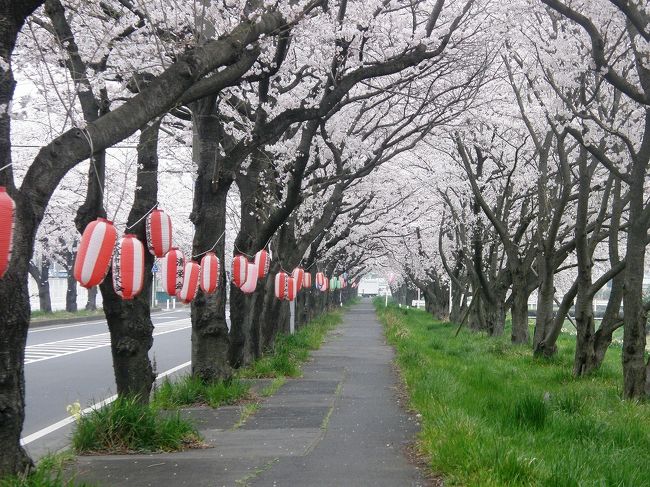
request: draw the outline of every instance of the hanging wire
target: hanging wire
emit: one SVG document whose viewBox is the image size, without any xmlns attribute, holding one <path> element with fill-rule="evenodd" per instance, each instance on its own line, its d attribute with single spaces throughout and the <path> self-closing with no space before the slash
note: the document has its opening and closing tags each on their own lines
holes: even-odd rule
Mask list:
<svg viewBox="0 0 650 487">
<path fill-rule="evenodd" d="M 312 266 L 316 265 L 318 261 L 315 261 L 307 267 L 306 266 L 305 271 L 309 270 Z"/>
<path fill-rule="evenodd" d="M 238 253 L 246 256 L 250 258 L 254 258 L 255 257 L 242 251 L 237 247 L 236 243 L 233 243 L 234 247 L 237 251 Z"/>
<path fill-rule="evenodd" d="M 224 229 L 224 231 L 221 235 L 216 241 L 211 248 L 205 251 L 192 256 L 193 259 L 198 257 L 211 251 L 215 248 L 221 239 L 225 234 L 226 231 Z"/>
<path fill-rule="evenodd" d="M 129 230 L 135 226 L 139 223 L 145 218 L 154 210 L 159 206 L 159 203 L 157 201 L 154 206 L 150 209 L 139 219 L 131 225 L 126 227 L 126 230 Z"/>
<path fill-rule="evenodd" d="M 99 190 L 101 195 L 102 201 L 104 208 L 106 205 L 104 190 L 102 183 L 99 176 L 98 170 L 95 163 L 94 156 L 94 144 L 91 136 L 87 129 L 81 128 L 80 130 L 86 139 L 89 145 L 90 149 L 90 155 L 89 159 L 94 169 L 95 174 L 97 181 Z"/>
<path fill-rule="evenodd" d="M 8 168 L 13 165 L 13 162 L 10 163 L 0 168 L 0 171 L 2 171 Z"/>
</svg>

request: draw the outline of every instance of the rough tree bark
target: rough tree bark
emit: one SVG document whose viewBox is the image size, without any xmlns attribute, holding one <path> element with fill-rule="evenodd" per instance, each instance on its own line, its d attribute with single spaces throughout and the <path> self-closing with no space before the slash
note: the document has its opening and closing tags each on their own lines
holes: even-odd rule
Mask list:
<svg viewBox="0 0 650 487">
<path fill-rule="evenodd" d="M 225 315 L 226 298 L 225 239 L 224 235 L 226 224 L 226 202 L 228 191 L 232 183 L 232 175 L 224 168 L 225 163 L 219 156 L 220 125 L 215 96 L 210 96 L 191 104 L 193 123 L 193 158 L 197 166 L 197 178 L 195 184 L 193 208 L 190 218 L 195 227 L 192 253 L 199 258 L 212 248 L 221 263 L 218 287 L 215 293 L 207 295 L 200 290 L 191 305 L 192 329 L 192 374 L 206 381 L 214 381 L 228 378 L 232 374 L 228 361 L 230 342 Z"/>
</svg>

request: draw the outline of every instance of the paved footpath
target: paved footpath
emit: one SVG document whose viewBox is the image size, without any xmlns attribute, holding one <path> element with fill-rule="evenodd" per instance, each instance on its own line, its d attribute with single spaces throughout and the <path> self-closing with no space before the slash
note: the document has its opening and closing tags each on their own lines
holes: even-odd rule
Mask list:
<svg viewBox="0 0 650 487">
<path fill-rule="evenodd" d="M 210 448 L 170 454 L 82 457 L 77 461 L 78 479 L 88 480 L 102 486 L 279 486 L 417 486 L 426 485 L 420 472 L 405 456 L 405 447 L 417 433 L 417 424 L 398 406 L 397 379 L 391 363 L 394 353 L 384 342 L 381 326 L 376 319 L 373 307 L 367 302 L 352 307 L 345 315 L 344 323 L 335 330 L 320 350 L 313 352 L 311 361 L 303 366 L 304 377 L 288 381 L 275 395 L 263 401 L 260 409 L 241 426 L 234 427 L 239 418 L 240 407 L 234 406 L 216 409 L 199 408 L 186 410 L 185 414 L 194 419 Z"/>
</svg>

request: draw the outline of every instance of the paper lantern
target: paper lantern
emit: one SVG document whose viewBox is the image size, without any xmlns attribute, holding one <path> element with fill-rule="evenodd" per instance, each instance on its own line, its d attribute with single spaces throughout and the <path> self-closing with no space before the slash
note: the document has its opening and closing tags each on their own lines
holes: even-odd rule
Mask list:
<svg viewBox="0 0 650 487">
<path fill-rule="evenodd" d="M 337 278 L 333 276 L 333 277 L 330 278 L 329 282 L 329 286 L 331 290 L 336 290 L 337 288 Z"/>
<path fill-rule="evenodd" d="M 327 287 L 326 284 L 327 280 L 323 272 L 318 272 L 316 275 L 315 284 L 317 289 L 321 291 L 325 291 Z"/>
<path fill-rule="evenodd" d="M 306 289 L 310 289 L 312 285 L 312 277 L 311 273 L 307 272 L 305 272 L 303 280 L 303 287 Z"/>
<path fill-rule="evenodd" d="M 257 267 L 257 278 L 261 279 L 265 278 L 269 271 L 270 263 L 270 255 L 264 248 L 256 253 L 255 257 L 254 262 Z"/>
<path fill-rule="evenodd" d="M 302 289 L 305 273 L 304 268 L 298 267 L 293 270 L 292 275 L 295 281 L 296 285 L 296 291 L 298 292 Z"/>
<path fill-rule="evenodd" d="M 237 255 L 233 258 L 232 269 L 232 280 L 236 287 L 241 288 L 246 281 L 247 277 L 248 263 L 249 263 L 246 257 L 242 255 Z"/>
<path fill-rule="evenodd" d="M 11 256 L 13 244 L 13 237 L 15 217 L 15 203 L 6 191 L 6 187 L 0 186 L 0 278 L 2 278 L 6 272 Z"/>
<path fill-rule="evenodd" d="M 185 260 L 182 252 L 176 248 L 171 248 L 165 255 L 162 260 L 161 273 L 162 288 L 169 296 L 176 296 L 178 291 L 182 288 L 183 280 L 183 275 Z"/>
<path fill-rule="evenodd" d="M 117 231 L 111 222 L 103 218 L 99 218 L 87 225 L 84 231 L 78 249 L 73 271 L 74 278 L 85 288 L 90 288 L 99 284 L 103 281 L 108 272 L 113 252 L 117 238 Z"/>
<path fill-rule="evenodd" d="M 198 263 L 191 261 L 184 264 L 183 271 L 182 285 L 176 295 L 180 301 L 186 304 L 190 303 L 195 297 L 197 293 L 199 285 L 200 267 Z"/>
<path fill-rule="evenodd" d="M 211 294 L 215 292 L 219 283 L 219 271 L 220 269 L 218 257 L 212 252 L 207 252 L 202 258 L 200 266 L 201 269 L 200 286 L 204 293 Z"/>
<path fill-rule="evenodd" d="M 250 294 L 255 291 L 258 280 L 258 269 L 256 264 L 252 263 L 247 263 L 247 279 L 241 287 L 241 291 L 246 294 Z"/>
<path fill-rule="evenodd" d="M 298 292 L 297 281 L 294 277 L 289 277 L 287 281 L 287 295 L 285 299 L 289 301 L 294 301 L 296 297 Z"/>
<path fill-rule="evenodd" d="M 342 276 L 338 278 L 339 286 L 342 289 L 346 287 L 347 285 L 347 283 L 345 277 Z"/>
<path fill-rule="evenodd" d="M 135 235 L 127 234 L 122 237 L 118 242 L 113 255 L 112 264 L 112 273 L 113 287 L 117 295 L 126 300 L 130 300 L 142 291 L 144 280 L 144 245 L 139 241 Z"/>
<path fill-rule="evenodd" d="M 275 295 L 277 299 L 281 300 L 285 300 L 288 293 L 288 283 L 289 275 L 284 272 L 278 272 L 275 277 Z"/>
<path fill-rule="evenodd" d="M 172 247 L 172 225 L 170 217 L 162 210 L 155 209 L 147 216 L 146 223 L 146 235 L 149 252 L 159 258 L 164 256 Z"/>
</svg>

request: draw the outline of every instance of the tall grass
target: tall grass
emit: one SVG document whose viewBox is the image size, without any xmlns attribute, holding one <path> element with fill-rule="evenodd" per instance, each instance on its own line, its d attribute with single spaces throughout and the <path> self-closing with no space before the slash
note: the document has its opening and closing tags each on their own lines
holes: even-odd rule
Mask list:
<svg viewBox="0 0 650 487">
<path fill-rule="evenodd" d="M 528 347 L 511 345 L 506 338 L 492 338 L 464 330 L 455 338 L 455 325 L 435 321 L 424 311 L 410 310 L 405 314 L 398 309 L 381 307 L 377 309 L 389 341 L 395 346 L 398 362 L 409 391 L 412 407 L 421 414 L 422 429 L 419 439 L 420 448 L 427 457 L 432 471 L 445 477 L 445 485 L 484 486 L 519 485 L 546 486 L 650 486 L 650 404 L 621 400 L 621 381 L 620 348 L 612 347 L 599 372 L 577 380 L 571 374 L 575 338 L 564 336 L 558 341 L 559 353 L 552 359 L 535 359 Z"/>
<path fill-rule="evenodd" d="M 200 439 L 197 429 L 188 421 L 181 418 L 178 412 L 168 415 L 160 415 L 158 410 L 151 405 L 143 405 L 134 397 L 120 397 L 110 404 L 79 418 L 71 441 L 76 453 L 85 453 L 108 452 L 115 453 L 165 451 L 179 450 L 197 443 Z"/>
<path fill-rule="evenodd" d="M 172 382 L 166 379 L 154 393 L 152 401 L 152 406 L 163 409 L 173 409 L 188 405 L 207 405 L 214 408 L 227 404 L 232 404 L 248 396 L 250 385 L 235 378 L 226 381 L 204 382 L 200 377 L 187 376 Z"/>
</svg>

